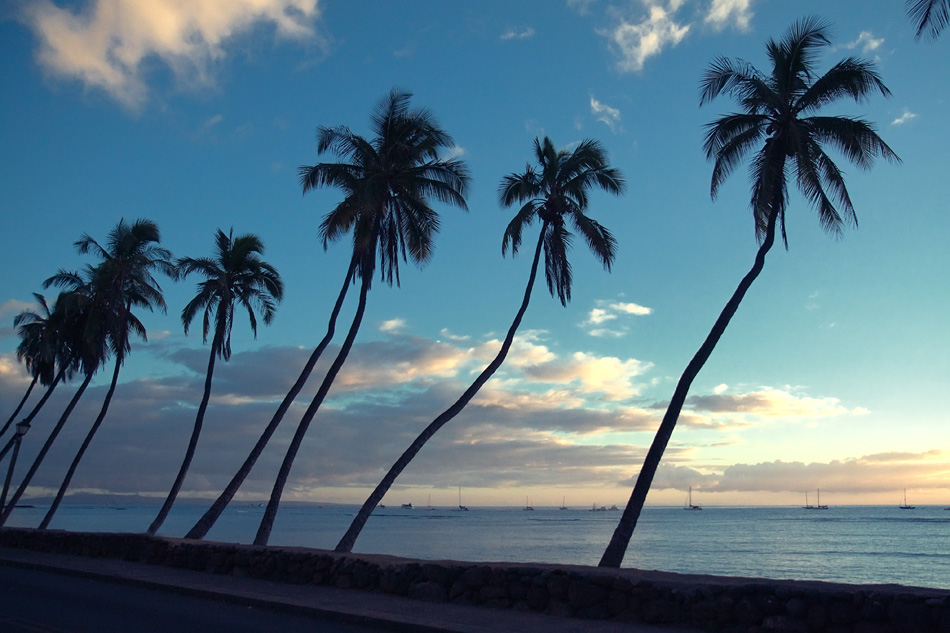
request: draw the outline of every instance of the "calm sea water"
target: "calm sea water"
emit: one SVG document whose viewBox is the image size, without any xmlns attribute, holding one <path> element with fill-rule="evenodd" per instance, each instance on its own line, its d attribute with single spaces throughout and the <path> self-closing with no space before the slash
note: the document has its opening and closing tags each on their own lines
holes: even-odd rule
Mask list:
<svg viewBox="0 0 950 633">
<path fill-rule="evenodd" d="M 894 583 L 950 589 L 950 512 L 938 506 L 901 511 L 895 506 L 846 506 L 811 512 L 797 507 L 707 507 L 699 513 L 664 507 L 645 507 L 623 566 L 672 572 L 862 583 Z M 441 508 L 405 510 L 389 507 L 375 511 L 357 543 L 355 551 L 435 560 L 533 562 L 596 565 L 619 519 L 620 512 L 592 512 L 585 508 L 568 509 L 472 508 L 467 512 Z M 345 506 L 320 507 L 283 505 L 271 536 L 271 544 L 332 549 L 345 531 L 358 508 Z M 153 519 L 158 507 L 63 506 L 50 527 L 79 531 L 142 532 Z M 264 508 L 256 506 L 229 507 L 207 538 L 212 540 L 247 543 L 252 540 Z M 184 507 L 174 509 L 161 534 L 181 537 L 203 513 L 204 508 Z M 46 508 L 19 509 L 10 517 L 9 526 L 33 527 L 41 520 Z"/>
</svg>

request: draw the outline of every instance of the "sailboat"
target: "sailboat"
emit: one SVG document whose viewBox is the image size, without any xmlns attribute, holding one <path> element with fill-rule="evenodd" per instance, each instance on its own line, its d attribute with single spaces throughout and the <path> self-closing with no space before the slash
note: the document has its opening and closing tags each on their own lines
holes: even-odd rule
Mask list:
<svg viewBox="0 0 950 633">
<path fill-rule="evenodd" d="M 427 511 L 433 511 L 436 509 L 435 508 L 431 506 L 431 492 L 428 496 L 428 498 L 427 505 L 425 509 Z"/>
<path fill-rule="evenodd" d="M 688 489 L 688 494 L 686 502 L 683 509 L 686 510 L 702 510 L 702 507 L 699 505 L 695 505 L 692 503 L 691 492 L 691 485 Z"/>
<path fill-rule="evenodd" d="M 562 504 L 559 508 L 559 510 L 568 510 L 568 509 L 565 504 L 565 497 L 562 497 Z"/>
<path fill-rule="evenodd" d="M 805 494 L 806 498 L 806 503 L 803 507 L 803 509 L 812 510 L 827 510 L 829 506 L 820 504 L 820 489 L 817 489 L 818 499 L 817 505 L 812 505 L 808 503 L 808 494 L 806 490 Z"/>
<path fill-rule="evenodd" d="M 530 505 L 528 497 L 526 497 L 526 503 L 524 508 L 522 509 L 525 511 L 534 511 L 534 508 Z"/>
<path fill-rule="evenodd" d="M 461 511 L 469 511 L 468 507 L 461 504 L 461 486 L 459 486 L 458 493 L 458 510 Z"/>
<path fill-rule="evenodd" d="M 906 487 L 903 493 L 903 497 L 901 502 L 898 507 L 903 510 L 911 510 L 916 508 L 916 506 L 910 505 L 907 504 L 906 493 Z"/>
</svg>

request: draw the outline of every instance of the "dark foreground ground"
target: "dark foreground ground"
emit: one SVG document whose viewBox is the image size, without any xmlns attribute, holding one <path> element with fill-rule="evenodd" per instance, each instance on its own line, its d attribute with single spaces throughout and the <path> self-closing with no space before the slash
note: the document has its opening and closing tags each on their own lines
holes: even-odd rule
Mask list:
<svg viewBox="0 0 950 633">
<path fill-rule="evenodd" d="M 398 631 L 480 633 L 538 633 L 573 632 L 684 633 L 695 629 L 625 623 L 584 621 L 533 613 L 450 604 L 431 604 L 396 596 L 311 585 L 302 586 L 121 561 L 40 552 L 0 547 L 0 631 L 15 633 L 66 633 L 198 631 L 210 633 L 238 633 L 263 631 L 341 633 L 367 633 L 373 631 Z"/>
</svg>

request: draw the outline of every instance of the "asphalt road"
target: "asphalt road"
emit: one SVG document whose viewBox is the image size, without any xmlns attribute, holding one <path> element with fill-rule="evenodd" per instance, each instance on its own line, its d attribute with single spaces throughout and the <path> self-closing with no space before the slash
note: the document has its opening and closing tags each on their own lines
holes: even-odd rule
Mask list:
<svg viewBox="0 0 950 633">
<path fill-rule="evenodd" d="M 385 629 L 332 621 L 306 614 L 286 613 L 204 598 L 186 594 L 29 569 L 0 565 L 0 631 L 7 633 L 252 633 L 276 631 L 282 633 L 368 633 Z"/>
</svg>

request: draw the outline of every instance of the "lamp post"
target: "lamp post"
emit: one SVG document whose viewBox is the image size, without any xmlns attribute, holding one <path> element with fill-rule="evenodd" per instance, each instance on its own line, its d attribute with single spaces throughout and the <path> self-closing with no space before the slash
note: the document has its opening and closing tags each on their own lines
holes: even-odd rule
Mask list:
<svg viewBox="0 0 950 633">
<path fill-rule="evenodd" d="M 29 422 L 23 421 L 16 425 L 14 434 L 10 441 L 13 451 L 7 473 L 4 482 L 2 492 L 0 495 L 0 510 L 4 509 L 18 453 L 22 439 L 30 427 Z"/>
</svg>

